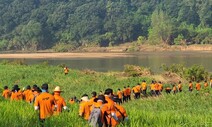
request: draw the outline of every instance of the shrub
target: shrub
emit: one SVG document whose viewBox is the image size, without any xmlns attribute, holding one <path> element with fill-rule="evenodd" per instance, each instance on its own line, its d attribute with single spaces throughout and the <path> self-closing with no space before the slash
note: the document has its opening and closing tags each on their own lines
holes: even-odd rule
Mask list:
<svg viewBox="0 0 212 127">
<path fill-rule="evenodd" d="M 137 77 L 143 75 L 151 75 L 152 73 L 150 69 L 148 68 L 138 66 L 132 65 L 125 65 L 124 67 L 124 71 L 127 76 Z"/>
<path fill-rule="evenodd" d="M 188 80 L 197 81 L 201 81 L 207 79 L 208 75 L 208 71 L 207 73 L 205 69 L 202 65 L 193 65 L 192 67 L 188 68 L 184 71 L 184 77 Z"/>
</svg>

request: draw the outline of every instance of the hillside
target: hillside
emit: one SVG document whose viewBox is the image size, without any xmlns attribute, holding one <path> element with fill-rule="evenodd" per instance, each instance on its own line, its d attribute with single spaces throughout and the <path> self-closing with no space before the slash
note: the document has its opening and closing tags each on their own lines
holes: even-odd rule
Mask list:
<svg viewBox="0 0 212 127">
<path fill-rule="evenodd" d="M 137 41 L 138 43 L 155 44 L 181 45 L 182 44 L 212 44 L 212 38 L 211 4 L 210 0 L 205 0 L 201 1 L 197 0 L 190 1 L 186 0 L 177 1 L 163 0 L 158 1 L 152 0 L 79 0 L 1 0 L 0 3 L 0 50 L 36 50 L 53 48 L 56 51 L 70 51 L 83 46 L 98 46 L 102 47 L 113 46 L 127 42 Z"/>
</svg>

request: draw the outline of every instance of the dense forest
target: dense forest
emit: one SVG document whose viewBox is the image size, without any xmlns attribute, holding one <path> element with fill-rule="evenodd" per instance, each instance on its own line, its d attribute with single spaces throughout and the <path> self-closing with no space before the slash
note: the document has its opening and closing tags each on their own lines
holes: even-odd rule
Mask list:
<svg viewBox="0 0 212 127">
<path fill-rule="evenodd" d="M 0 0 L 0 50 L 35 50 L 51 48 L 57 46 L 63 45 L 72 49 L 74 49 L 80 46 L 112 46 L 127 42 L 137 41 L 141 43 L 154 44 L 160 44 L 162 43 L 170 45 L 195 44 L 212 44 L 212 4 L 211 0 Z"/>
</svg>

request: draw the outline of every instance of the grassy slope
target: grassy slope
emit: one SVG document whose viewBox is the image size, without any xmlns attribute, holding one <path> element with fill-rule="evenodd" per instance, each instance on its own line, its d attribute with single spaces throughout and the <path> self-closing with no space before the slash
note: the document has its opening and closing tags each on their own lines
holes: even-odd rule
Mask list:
<svg viewBox="0 0 212 127">
<path fill-rule="evenodd" d="M 164 94 L 158 98 L 151 98 L 138 100 L 134 100 L 129 103 L 123 104 L 129 115 L 130 121 L 124 125 L 127 127 L 138 127 L 142 126 L 153 127 L 159 126 L 157 127 L 194 126 L 212 126 L 212 107 L 211 109 L 212 102 L 212 98 L 211 94 L 206 96 L 203 91 L 198 94 L 196 92 L 190 93 L 186 92 L 175 95 L 168 95 Z M 6 84 L 11 88 L 14 83 L 19 83 L 21 87 L 25 86 L 29 84 L 31 85 L 36 84 L 40 85 L 45 82 L 50 83 L 50 93 L 56 85 L 61 86 L 64 91 L 62 95 L 67 101 L 70 97 L 75 95 L 79 97 L 84 93 L 90 94 L 93 90 L 99 91 L 109 87 L 116 89 L 119 87 L 121 88 L 125 85 L 129 85 L 131 86 L 142 80 L 144 78 L 118 78 L 110 74 L 85 74 L 81 72 L 75 70 L 71 70 L 70 75 L 64 76 L 62 68 L 42 65 L 30 66 L 4 65 L 0 65 L 0 83 L 2 86 Z M 1 99 L 0 102 L 0 116 L 2 116 L 0 120 L 0 125 L 9 126 L 26 127 L 33 126 L 33 127 L 38 125 L 38 121 L 37 112 L 33 110 L 33 106 L 28 104 L 24 102 L 12 102 Z M 51 118 L 46 121 L 47 126 L 64 127 L 81 127 L 87 124 L 77 115 L 78 111 L 78 105 L 69 106 L 72 111 L 63 113 L 59 116 L 56 116 Z M 150 79 L 146 78 L 150 83 Z M 184 90 L 188 90 L 184 86 Z"/>
</svg>

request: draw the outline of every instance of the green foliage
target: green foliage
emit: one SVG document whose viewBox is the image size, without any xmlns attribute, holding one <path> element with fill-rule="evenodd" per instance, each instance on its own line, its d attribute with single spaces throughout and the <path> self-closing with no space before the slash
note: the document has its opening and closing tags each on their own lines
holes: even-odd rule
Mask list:
<svg viewBox="0 0 212 127">
<path fill-rule="evenodd" d="M 200 81 L 207 80 L 208 76 L 208 73 L 202 65 L 195 65 L 191 66 L 191 67 L 186 69 L 184 73 L 184 77 L 188 80 L 195 81 Z"/>
<path fill-rule="evenodd" d="M 138 77 L 144 75 L 151 75 L 152 73 L 150 69 L 148 68 L 138 66 L 130 65 L 125 65 L 124 67 L 124 71 L 127 76 Z"/>
<path fill-rule="evenodd" d="M 173 39 L 178 37 L 178 35 L 182 35 L 188 44 L 207 44 L 211 43 L 211 8 L 210 0 L 204 0 L 204 2 L 183 0 L 179 1 L 162 0 L 162 1 L 149 0 L 147 1 L 143 0 L 129 1 L 120 0 L 115 1 L 101 0 L 97 1 L 85 0 L 78 1 L 74 0 L 23 0 L 21 2 L 18 0 L 1 0 L 0 5 L 1 9 L 0 16 L 0 50 L 34 50 L 51 48 L 60 43 L 65 43 L 77 46 L 93 45 L 89 43 L 94 43 L 94 45 L 103 46 L 111 46 L 120 44 L 126 42 L 130 42 L 138 40 L 139 36 L 148 37 L 148 43 L 153 44 L 158 44 L 162 43 L 171 44 L 175 44 Z M 83 44 L 85 39 L 87 44 Z M 189 29 L 192 25 L 193 30 Z M 199 28 L 204 29 L 208 30 L 199 30 Z M 80 43 L 76 45 L 75 43 Z"/>
<path fill-rule="evenodd" d="M 166 71 L 170 72 L 175 73 L 184 78 L 187 80 L 192 81 L 200 81 L 207 80 L 209 75 L 208 74 L 208 73 L 202 65 L 194 65 L 190 67 L 186 68 L 184 65 L 180 64 L 173 64 L 169 66 L 163 65 L 160 67 L 165 71 Z"/>
<path fill-rule="evenodd" d="M 140 44 L 144 44 L 146 42 L 146 38 L 144 36 L 140 36 L 137 38 L 137 42 Z"/>
<path fill-rule="evenodd" d="M 57 44 L 53 47 L 53 49 L 54 51 L 59 52 L 68 52 L 73 50 L 77 48 L 77 46 L 71 44 L 59 43 Z"/>
<path fill-rule="evenodd" d="M 174 39 L 174 44 L 177 45 L 181 45 L 184 38 L 182 34 L 181 34 L 177 36 L 178 37 Z"/>
</svg>

